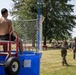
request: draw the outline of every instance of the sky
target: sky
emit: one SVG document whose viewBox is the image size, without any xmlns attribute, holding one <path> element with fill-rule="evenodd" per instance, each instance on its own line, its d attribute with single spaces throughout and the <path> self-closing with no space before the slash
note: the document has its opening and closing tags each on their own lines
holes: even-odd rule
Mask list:
<svg viewBox="0 0 76 75">
<path fill-rule="evenodd" d="M 12 0 L 0 0 L 0 12 L 2 8 L 7 8 L 9 12 L 11 9 L 12 11 L 13 4 Z M 70 3 L 70 4 L 74 4 L 75 5 L 74 8 L 74 15 L 76 15 L 76 0 L 72 0 Z M 72 37 L 76 37 L 76 28 L 73 28 Z M 11 19 L 13 18 L 10 16 L 10 12 L 8 18 Z M 1 17 L 1 13 L 0 15 Z"/>
<path fill-rule="evenodd" d="M 11 10 L 12 10 L 13 4 L 12 0 L 0 0 L 0 12 L 2 8 L 7 8 L 9 12 Z M 9 15 L 8 18 L 11 19 L 13 18 Z M 1 17 L 1 12 L 0 15 Z M 9 14 L 10 14 L 11 13 L 9 13 Z"/>
<path fill-rule="evenodd" d="M 76 15 L 76 0 L 73 0 L 69 3 L 75 5 L 74 8 L 74 15 Z M 76 37 L 76 28 L 73 28 L 72 36 L 73 38 Z"/>
</svg>

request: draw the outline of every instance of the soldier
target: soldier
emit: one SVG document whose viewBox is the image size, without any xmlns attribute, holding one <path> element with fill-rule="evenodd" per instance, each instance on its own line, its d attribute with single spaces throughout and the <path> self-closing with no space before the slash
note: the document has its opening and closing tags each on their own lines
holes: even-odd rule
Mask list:
<svg viewBox="0 0 76 75">
<path fill-rule="evenodd" d="M 62 65 L 63 67 L 65 63 L 68 67 L 68 65 L 66 59 L 67 52 L 67 48 L 68 44 L 66 40 L 64 41 L 63 42 L 61 51 L 62 61 Z"/>
<path fill-rule="evenodd" d="M 73 59 L 75 59 L 76 51 L 76 36 L 74 39 L 74 42 L 73 42 L 71 47 L 73 51 Z"/>
</svg>

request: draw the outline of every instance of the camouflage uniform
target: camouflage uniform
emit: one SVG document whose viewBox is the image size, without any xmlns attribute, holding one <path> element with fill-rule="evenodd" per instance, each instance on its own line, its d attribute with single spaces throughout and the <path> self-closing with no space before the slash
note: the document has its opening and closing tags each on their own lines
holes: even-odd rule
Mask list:
<svg viewBox="0 0 76 75">
<path fill-rule="evenodd" d="M 76 51 L 76 41 L 74 41 L 72 45 L 73 53 L 73 59 L 75 59 Z"/>
<path fill-rule="evenodd" d="M 66 59 L 67 53 L 67 42 L 65 41 L 64 40 L 63 45 L 61 50 L 62 62 L 63 67 L 64 65 L 65 64 L 68 66 Z"/>
</svg>

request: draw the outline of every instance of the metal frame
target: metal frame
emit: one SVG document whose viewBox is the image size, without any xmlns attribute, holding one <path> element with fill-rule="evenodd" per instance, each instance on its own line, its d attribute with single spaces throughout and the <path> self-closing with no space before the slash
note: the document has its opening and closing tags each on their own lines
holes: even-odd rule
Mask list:
<svg viewBox="0 0 76 75">
<path fill-rule="evenodd" d="M 3 40 L 5 41 L 0 41 L 0 45 L 6 45 L 7 47 L 7 48 L 5 52 L 0 52 L 0 55 L 6 56 L 9 55 L 9 57 L 14 56 L 18 57 L 18 35 L 16 31 L 12 31 L 9 36 L 9 40 L 7 41 Z M 14 53 L 11 52 L 11 44 L 16 44 L 16 52 Z M 11 41 L 11 36 L 13 33 L 14 32 L 15 32 L 17 36 L 16 39 L 16 41 Z"/>
</svg>

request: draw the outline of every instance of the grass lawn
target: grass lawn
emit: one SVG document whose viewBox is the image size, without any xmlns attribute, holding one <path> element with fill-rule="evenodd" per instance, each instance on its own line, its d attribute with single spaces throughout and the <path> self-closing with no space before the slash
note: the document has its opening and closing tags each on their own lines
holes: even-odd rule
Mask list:
<svg viewBox="0 0 76 75">
<path fill-rule="evenodd" d="M 61 53 L 60 55 L 60 50 L 55 50 L 57 49 L 53 50 L 47 50 L 43 51 L 41 61 L 40 71 L 40 75 L 76 75 L 76 60 L 73 60 L 72 56 L 72 52 L 68 50 L 68 53 L 66 58 L 68 63 L 70 66 L 66 67 L 68 66 L 62 66 L 61 61 L 62 63 Z"/>
</svg>

